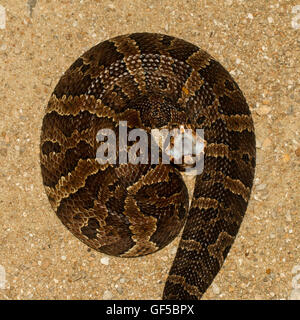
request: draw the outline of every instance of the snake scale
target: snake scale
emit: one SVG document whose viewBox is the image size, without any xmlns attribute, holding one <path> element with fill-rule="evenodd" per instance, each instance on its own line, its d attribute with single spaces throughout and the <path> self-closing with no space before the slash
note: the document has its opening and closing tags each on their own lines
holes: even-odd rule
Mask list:
<svg viewBox="0 0 300 320">
<path fill-rule="evenodd" d="M 47 106 L 42 125 L 40 151 L 41 172 L 46 192 L 52 207 L 61 221 L 77 238 L 90 247 L 105 254 L 123 257 L 135 257 L 155 252 L 170 243 L 183 227 L 182 237 L 166 282 L 163 295 L 163 299 L 200 299 L 219 271 L 236 236 L 246 210 L 253 182 L 255 166 L 255 138 L 253 122 L 247 103 L 239 87 L 227 71 L 209 54 L 191 43 L 168 35 L 149 33 L 135 33 L 116 37 L 97 44 L 78 58 L 63 75 L 56 86 Z M 152 128 L 169 128 L 183 125 L 204 130 L 204 171 L 197 175 L 192 200 L 190 206 L 187 189 L 181 174 L 182 168 L 174 163 L 138 164 L 116 162 L 100 164 L 96 157 L 97 148 L 105 142 L 96 140 L 97 131 L 104 128 L 112 129 L 118 142 L 121 138 L 119 131 L 120 121 L 127 121 L 128 129 L 143 128 L 148 134 Z"/>
</svg>

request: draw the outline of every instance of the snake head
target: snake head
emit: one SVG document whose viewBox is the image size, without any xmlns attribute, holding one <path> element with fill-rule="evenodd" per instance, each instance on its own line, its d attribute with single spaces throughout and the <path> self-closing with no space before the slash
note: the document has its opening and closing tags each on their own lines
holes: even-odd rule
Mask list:
<svg viewBox="0 0 300 320">
<path fill-rule="evenodd" d="M 203 129 L 194 129 L 188 125 L 180 125 L 170 128 L 156 129 L 152 130 L 152 136 L 160 147 L 162 151 L 162 163 L 171 163 L 186 174 L 191 175 L 197 175 L 201 173 L 203 169 L 205 142 Z"/>
</svg>

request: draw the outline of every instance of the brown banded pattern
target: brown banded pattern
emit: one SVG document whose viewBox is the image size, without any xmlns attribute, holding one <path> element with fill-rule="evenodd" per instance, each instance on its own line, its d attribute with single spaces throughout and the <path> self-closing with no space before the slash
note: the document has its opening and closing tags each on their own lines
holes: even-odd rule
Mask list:
<svg viewBox="0 0 300 320">
<path fill-rule="evenodd" d="M 73 63 L 58 82 L 46 108 L 41 131 L 40 159 L 43 182 L 49 201 L 60 220 L 77 238 L 93 249 L 111 255 L 123 257 L 134 257 L 153 253 L 170 243 L 184 226 L 181 240 L 164 289 L 163 299 L 200 299 L 219 271 L 237 234 L 248 204 L 254 176 L 255 160 L 255 139 L 253 122 L 249 108 L 241 91 L 228 72 L 210 55 L 196 46 L 183 40 L 162 34 L 136 33 L 116 37 L 100 43 L 86 52 Z M 204 129 L 205 149 L 203 172 L 197 176 L 190 209 L 187 188 L 178 169 L 174 164 L 124 164 L 117 162 L 113 164 L 100 164 L 96 159 L 97 148 L 103 143 L 95 138 L 99 129 L 112 129 L 116 134 L 116 142 L 120 142 L 119 121 L 127 121 L 129 128 L 143 128 L 149 133 L 151 129 L 172 128 L 181 125 L 196 129 Z"/>
</svg>

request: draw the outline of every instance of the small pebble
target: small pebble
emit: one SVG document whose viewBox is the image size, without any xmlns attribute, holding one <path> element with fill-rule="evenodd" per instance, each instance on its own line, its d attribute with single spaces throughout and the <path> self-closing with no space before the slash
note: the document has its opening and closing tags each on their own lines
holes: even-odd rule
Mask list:
<svg viewBox="0 0 300 320">
<path fill-rule="evenodd" d="M 296 156 L 299 157 L 300 157 L 300 147 L 296 149 L 295 152 Z"/>
<path fill-rule="evenodd" d="M 292 221 L 290 213 L 288 212 L 286 215 L 286 221 L 291 222 Z"/>
<path fill-rule="evenodd" d="M 109 257 L 105 257 L 101 258 L 100 262 L 105 265 L 109 265 Z"/>
<path fill-rule="evenodd" d="M 292 291 L 290 295 L 289 300 L 300 300 L 300 289 L 296 289 L 292 290 Z"/>
<path fill-rule="evenodd" d="M 171 254 L 174 255 L 176 254 L 177 250 L 177 248 L 176 247 L 172 247 L 170 251 Z"/>
<path fill-rule="evenodd" d="M 260 140 L 258 138 L 256 141 L 256 148 L 261 149 L 262 148 L 262 144 Z"/>
<path fill-rule="evenodd" d="M 295 274 L 299 272 L 300 274 L 300 265 L 295 265 L 292 269 L 292 273 Z"/>
<path fill-rule="evenodd" d="M 288 162 L 290 161 L 290 155 L 288 154 L 284 154 L 282 158 L 283 162 L 287 163 Z"/>
<path fill-rule="evenodd" d="M 103 295 L 103 300 L 111 300 L 113 296 L 112 293 L 108 290 L 106 290 Z"/>
<path fill-rule="evenodd" d="M 41 268 L 44 270 L 48 269 L 49 265 L 50 267 L 51 261 L 49 258 L 46 258 L 42 261 Z"/>
<path fill-rule="evenodd" d="M 267 148 L 267 147 L 271 146 L 272 142 L 270 138 L 269 140 L 268 136 L 263 142 L 262 145 L 263 149 Z"/>
<path fill-rule="evenodd" d="M 300 274 L 298 274 L 294 276 L 292 280 L 292 285 L 293 289 L 300 290 L 300 282 L 299 284 L 300 280 Z"/>
<path fill-rule="evenodd" d="M 233 290 L 235 289 L 231 286 L 230 285 L 228 291 L 231 292 L 235 291 Z"/>
<path fill-rule="evenodd" d="M 294 112 L 294 107 L 295 106 L 291 105 L 287 108 L 286 113 L 288 115 L 292 115 Z"/>
<path fill-rule="evenodd" d="M 50 78 L 46 78 L 42 80 L 42 84 L 46 86 L 51 86 L 52 80 Z"/>
<path fill-rule="evenodd" d="M 271 101 L 266 99 L 262 101 L 262 104 L 267 105 L 268 105 L 272 102 Z"/>
<path fill-rule="evenodd" d="M 110 10 L 115 10 L 115 5 L 112 3 L 110 3 L 107 5 Z"/>
<path fill-rule="evenodd" d="M 0 155 L 4 157 L 7 156 L 7 149 L 5 148 L 1 148 L 0 151 Z"/>
<path fill-rule="evenodd" d="M 123 294 L 123 289 L 122 288 L 118 286 L 117 288 L 116 286 L 116 289 L 119 294 Z"/>
<path fill-rule="evenodd" d="M 257 184 L 256 190 L 260 191 L 265 189 L 266 188 L 266 184 L 259 184 L 258 186 Z"/>
<path fill-rule="evenodd" d="M 269 112 L 270 114 L 271 108 L 272 107 L 266 106 L 264 106 L 266 105 L 259 107 L 256 111 L 259 116 L 267 115 Z"/>
<path fill-rule="evenodd" d="M 216 285 L 218 284 L 213 283 L 212 286 L 213 293 L 217 295 L 220 294 L 220 288 Z"/>
</svg>

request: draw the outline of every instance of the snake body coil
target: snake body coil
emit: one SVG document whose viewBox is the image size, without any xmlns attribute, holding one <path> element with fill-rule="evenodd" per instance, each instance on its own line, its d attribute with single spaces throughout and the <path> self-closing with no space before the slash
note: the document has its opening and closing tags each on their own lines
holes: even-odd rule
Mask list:
<svg viewBox="0 0 300 320">
<path fill-rule="evenodd" d="M 115 256 L 128 257 L 140 256 L 157 251 L 172 241 L 184 225 L 182 237 L 164 289 L 163 299 L 200 299 L 219 271 L 236 236 L 246 210 L 254 177 L 255 159 L 255 139 L 253 123 L 247 103 L 237 84 L 223 67 L 207 53 L 194 45 L 180 39 L 161 34 L 138 33 L 117 37 L 103 42 L 90 49 L 74 62 L 59 81 L 49 101 L 43 121 L 41 137 L 41 168 L 44 186 L 50 202 L 60 220 L 76 237 L 93 249 Z M 119 131 L 121 121 L 127 121 L 128 129 L 140 128 L 149 133 L 151 129 L 181 126 L 203 129 L 205 143 L 203 172 L 196 177 L 194 193 L 190 207 L 186 186 L 176 165 L 170 164 L 120 164 L 100 164 L 96 157 L 97 150 L 102 143 L 95 138 L 100 129 L 109 129 L 115 132 L 117 143 L 121 138 Z"/>
</svg>

